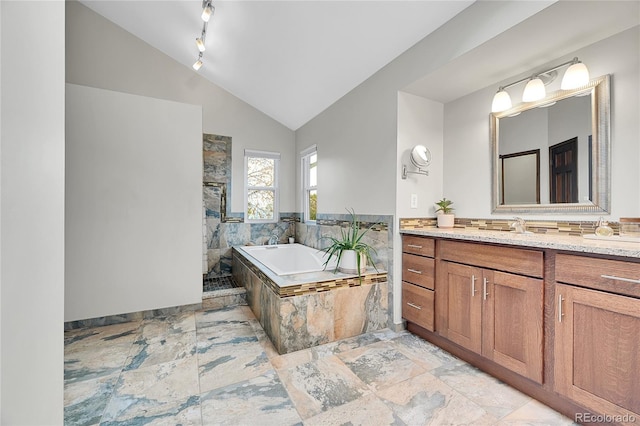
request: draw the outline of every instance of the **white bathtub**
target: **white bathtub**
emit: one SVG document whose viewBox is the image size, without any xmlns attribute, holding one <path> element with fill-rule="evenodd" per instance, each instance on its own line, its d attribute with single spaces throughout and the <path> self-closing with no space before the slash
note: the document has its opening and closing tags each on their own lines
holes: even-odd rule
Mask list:
<svg viewBox="0 0 640 426">
<path fill-rule="evenodd" d="M 280 276 L 321 271 L 325 268 L 323 265 L 327 258 L 324 252 L 304 245 L 295 243 L 296 244 L 284 244 L 265 246 L 250 246 L 236 247 L 248 254 L 276 274 Z M 326 269 L 331 272 L 335 267 L 335 258 L 332 258 Z"/>
</svg>

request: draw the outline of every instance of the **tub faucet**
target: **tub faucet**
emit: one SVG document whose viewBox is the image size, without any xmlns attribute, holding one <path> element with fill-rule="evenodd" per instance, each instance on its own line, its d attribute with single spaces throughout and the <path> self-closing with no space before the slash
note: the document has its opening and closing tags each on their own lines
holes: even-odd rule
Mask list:
<svg viewBox="0 0 640 426">
<path fill-rule="evenodd" d="M 277 234 L 275 233 L 273 233 L 271 237 L 270 237 L 268 241 L 268 245 L 275 245 L 278 243 L 278 239 L 279 239 Z"/>
<path fill-rule="evenodd" d="M 515 233 L 523 234 L 526 233 L 526 224 L 525 220 L 519 217 L 515 217 L 515 222 L 511 223 L 510 227 L 513 228 Z"/>
</svg>

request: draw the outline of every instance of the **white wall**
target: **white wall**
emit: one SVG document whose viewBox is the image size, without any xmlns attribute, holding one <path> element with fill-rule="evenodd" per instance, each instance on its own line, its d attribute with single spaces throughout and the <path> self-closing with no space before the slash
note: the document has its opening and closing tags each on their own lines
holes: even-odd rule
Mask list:
<svg viewBox="0 0 640 426">
<path fill-rule="evenodd" d="M 203 106 L 203 133 L 232 136 L 233 165 L 232 169 L 231 208 L 233 212 L 243 212 L 243 153 L 245 148 L 280 152 L 282 156 L 280 175 L 280 209 L 284 212 L 295 211 L 296 154 L 294 132 L 226 91 L 204 79 L 189 66 L 182 65 L 76 1 L 69 1 L 67 5 L 67 83 L 82 85 Z"/>
<path fill-rule="evenodd" d="M 432 156 L 432 163 L 428 168 L 429 176 L 408 174 L 407 179 L 403 180 L 398 177 L 396 184 L 397 201 L 396 206 L 396 217 L 429 217 L 435 214 L 434 202 L 442 198 L 443 178 L 443 121 L 444 105 L 415 95 L 399 92 L 397 102 L 398 106 L 397 133 L 397 169 L 399 174 L 403 164 L 407 166 L 409 170 L 416 170 L 410 161 L 410 153 L 413 146 L 420 144 L 428 148 Z M 399 324 L 401 320 L 401 286 L 394 286 L 394 323 Z M 394 250 L 394 276 L 401 277 L 401 250 Z M 417 210 L 410 207 L 411 194 L 415 194 L 419 197 Z M 397 231 L 394 235 L 394 247 L 401 247 L 401 236 Z"/>
<path fill-rule="evenodd" d="M 202 290 L 201 261 L 202 237 L 202 107 L 69 84 L 66 88 L 67 133 L 66 166 L 66 231 L 65 320 L 69 321 L 201 302 Z"/>
<path fill-rule="evenodd" d="M 415 45 L 309 122 L 296 131 L 296 152 L 300 151 L 313 144 L 317 145 L 319 158 L 318 177 L 318 212 L 323 213 L 344 213 L 346 208 L 352 207 L 361 214 L 394 214 L 396 209 L 395 181 L 399 178 L 399 172 L 396 168 L 397 111 L 398 91 L 413 82 L 489 40 L 548 4 L 540 2 L 476 2 L 439 29 Z M 488 25 L 478 25 L 478 21 Z"/>
<path fill-rule="evenodd" d="M 1 378 L 0 423 L 10 425 L 44 425 L 63 424 L 63 315 L 64 267 L 64 6 L 63 1 L 21 2 L 1 1 L 0 6 L 1 73 L 0 92 L 1 115 L 0 146 L 0 270 Z"/>
<path fill-rule="evenodd" d="M 612 74 L 611 95 L 611 160 L 612 164 L 611 179 L 612 220 L 627 216 L 634 217 L 640 214 L 640 190 L 628 182 L 638 182 L 640 171 L 637 160 L 640 153 L 640 126 L 637 118 L 640 108 L 638 95 L 640 82 L 639 54 L 640 50 L 640 32 L 638 26 L 549 62 L 550 67 L 576 56 L 588 66 L 592 78 L 607 74 Z M 444 150 L 444 192 L 458 204 L 457 215 L 465 217 L 500 217 L 491 213 L 491 168 L 489 128 L 489 116 L 492 98 L 499 85 L 510 83 L 522 76 L 513 77 L 445 105 L 444 131 L 445 135 Z M 598 216 L 586 215 L 548 215 L 540 216 L 532 215 L 527 217 L 551 220 L 596 220 Z M 523 88 L 518 85 L 512 95 L 515 105 Z M 548 92 L 558 90 L 559 78 L 548 87 Z"/>
</svg>

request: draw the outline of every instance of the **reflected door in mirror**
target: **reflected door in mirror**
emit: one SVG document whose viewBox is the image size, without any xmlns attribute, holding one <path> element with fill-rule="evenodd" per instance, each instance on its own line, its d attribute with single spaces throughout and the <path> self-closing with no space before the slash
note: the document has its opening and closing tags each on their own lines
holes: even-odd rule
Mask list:
<svg viewBox="0 0 640 426">
<path fill-rule="evenodd" d="M 550 199 L 552 203 L 567 203 L 578 202 L 578 163 L 577 161 L 578 141 L 577 137 L 549 147 L 550 167 Z"/>
</svg>

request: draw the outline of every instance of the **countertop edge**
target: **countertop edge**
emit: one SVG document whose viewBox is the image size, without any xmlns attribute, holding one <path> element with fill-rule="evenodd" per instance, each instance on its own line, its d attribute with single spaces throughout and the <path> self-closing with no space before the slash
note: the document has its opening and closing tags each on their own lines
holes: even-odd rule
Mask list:
<svg viewBox="0 0 640 426">
<path fill-rule="evenodd" d="M 436 238 L 451 239 L 500 244 L 541 249 L 550 249 L 583 253 L 640 259 L 640 243 L 588 240 L 579 236 L 538 234 L 518 234 L 502 231 L 455 229 L 423 228 L 421 229 L 400 229 L 400 234 L 407 235 L 427 236 Z"/>
</svg>

